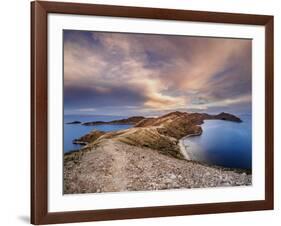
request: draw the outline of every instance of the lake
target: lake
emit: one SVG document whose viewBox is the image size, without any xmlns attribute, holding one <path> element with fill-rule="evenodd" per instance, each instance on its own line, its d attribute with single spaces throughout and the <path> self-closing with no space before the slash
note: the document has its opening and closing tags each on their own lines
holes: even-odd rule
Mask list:
<svg viewBox="0 0 281 226">
<path fill-rule="evenodd" d="M 251 120 L 252 116 L 248 114 L 249 115 L 244 115 L 239 115 L 243 122 L 239 123 L 221 120 L 205 120 L 202 125 L 203 133 L 199 136 L 188 137 L 183 140 L 184 145 L 188 155 L 189 155 L 190 159 L 210 164 L 233 168 L 252 169 L 252 122 Z"/>
<path fill-rule="evenodd" d="M 105 125 L 87 126 L 79 124 L 65 124 L 68 122 L 77 121 L 81 121 L 82 123 L 86 122 L 95 121 L 109 121 L 127 118 L 126 116 L 101 116 L 81 115 L 65 115 L 64 118 L 64 153 L 72 151 L 81 148 L 81 145 L 73 144 L 72 141 L 86 134 L 95 129 L 98 130 L 107 132 L 110 131 L 115 131 L 125 129 L 132 127 L 132 125 L 116 125 L 118 124 L 110 125 Z"/>
</svg>

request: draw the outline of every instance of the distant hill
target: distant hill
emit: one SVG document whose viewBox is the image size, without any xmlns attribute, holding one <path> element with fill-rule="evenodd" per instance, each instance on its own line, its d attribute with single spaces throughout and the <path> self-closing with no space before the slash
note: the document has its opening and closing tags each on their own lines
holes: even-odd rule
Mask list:
<svg viewBox="0 0 281 226">
<path fill-rule="evenodd" d="M 110 124 L 135 124 L 144 119 L 146 118 L 142 116 L 132 116 L 134 117 L 130 117 L 125 119 L 109 121 L 110 122 L 100 121 L 95 121 L 82 123 L 82 125 L 91 126 L 97 125 Z"/>
</svg>

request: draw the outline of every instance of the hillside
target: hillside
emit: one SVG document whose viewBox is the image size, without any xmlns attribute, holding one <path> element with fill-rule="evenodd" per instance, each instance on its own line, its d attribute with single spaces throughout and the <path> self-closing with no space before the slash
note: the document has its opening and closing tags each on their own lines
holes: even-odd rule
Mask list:
<svg viewBox="0 0 281 226">
<path fill-rule="evenodd" d="M 251 175 L 242 170 L 230 169 L 214 166 L 210 166 L 196 162 L 187 160 L 181 151 L 179 143 L 180 139 L 188 135 L 200 135 L 202 131 L 201 125 L 204 120 L 210 120 L 217 119 L 241 122 L 239 118 L 233 115 L 226 113 L 215 115 L 196 113 L 173 112 L 162 116 L 154 118 L 138 118 L 138 120 L 126 120 L 131 122 L 134 121 L 134 127 L 124 130 L 109 132 L 93 131 L 80 138 L 75 140 L 75 142 L 86 145 L 80 150 L 75 152 L 65 154 L 64 159 L 64 193 L 104 192 L 111 191 L 148 190 L 178 188 L 188 188 L 207 187 L 226 186 L 251 185 Z"/>
<path fill-rule="evenodd" d="M 227 113 L 221 113 L 217 115 L 213 115 L 197 113 L 189 113 L 176 111 L 156 118 L 132 117 L 127 119 L 117 120 L 120 122 L 134 122 L 135 126 L 132 128 L 124 130 L 102 134 L 98 131 L 94 131 L 80 138 L 75 140 L 75 143 L 84 143 L 93 146 L 98 144 L 104 140 L 110 139 L 128 144 L 134 146 L 143 147 L 147 147 L 158 151 L 159 153 L 175 157 L 180 159 L 184 158 L 180 150 L 178 143 L 179 139 L 191 134 L 198 135 L 202 134 L 202 129 L 200 125 L 206 120 L 218 119 L 238 122 L 242 121 L 237 117 Z M 109 123 L 116 123 L 117 121 L 106 122 Z M 98 132 L 100 134 L 96 136 Z"/>
</svg>

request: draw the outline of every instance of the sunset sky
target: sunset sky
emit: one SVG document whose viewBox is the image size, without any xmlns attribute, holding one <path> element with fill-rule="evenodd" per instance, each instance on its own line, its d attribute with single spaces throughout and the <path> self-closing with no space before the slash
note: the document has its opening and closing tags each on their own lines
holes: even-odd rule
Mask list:
<svg viewBox="0 0 281 226">
<path fill-rule="evenodd" d="M 222 111 L 232 113 L 251 113 L 251 40 L 241 39 L 210 38 L 181 36 L 114 33 L 64 30 L 64 114 L 123 115 L 159 115 L 176 110 L 192 112 L 199 112 L 218 113 Z"/>
</svg>

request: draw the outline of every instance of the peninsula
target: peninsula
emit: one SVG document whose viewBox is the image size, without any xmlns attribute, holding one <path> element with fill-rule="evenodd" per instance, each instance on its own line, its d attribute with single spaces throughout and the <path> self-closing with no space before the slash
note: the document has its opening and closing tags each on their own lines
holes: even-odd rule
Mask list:
<svg viewBox="0 0 281 226">
<path fill-rule="evenodd" d="M 223 112 L 217 115 L 212 115 L 204 113 L 194 113 L 180 112 L 176 111 L 159 117 L 151 118 L 147 118 L 140 116 L 130 117 L 130 118 L 108 122 L 98 121 L 83 123 L 81 125 L 120 124 L 130 124 L 135 125 L 131 128 L 112 132 L 106 132 L 94 130 L 72 142 L 85 145 L 78 151 L 64 154 L 64 193 L 85 193 L 139 190 L 149 190 L 206 187 L 251 185 L 251 173 L 237 169 L 229 169 L 216 166 L 212 166 L 189 160 L 183 152 L 181 148 L 180 139 L 189 135 L 200 135 L 202 132 L 201 124 L 206 120 L 225 120 L 240 123 L 242 120 L 234 115 Z"/>
</svg>

